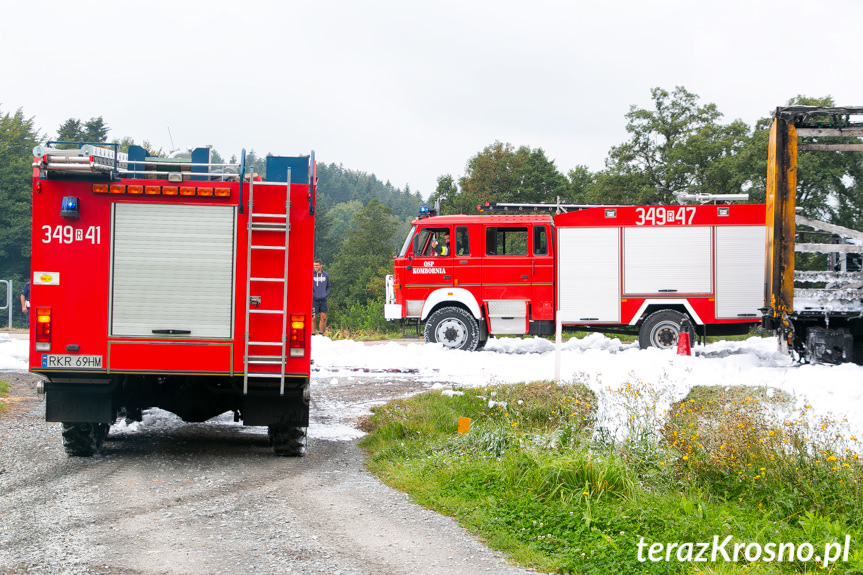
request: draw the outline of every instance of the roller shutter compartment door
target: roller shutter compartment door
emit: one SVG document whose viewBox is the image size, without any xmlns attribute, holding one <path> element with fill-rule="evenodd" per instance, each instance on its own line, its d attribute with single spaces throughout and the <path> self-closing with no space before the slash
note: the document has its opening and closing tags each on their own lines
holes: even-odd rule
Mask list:
<svg viewBox="0 0 863 575">
<path fill-rule="evenodd" d="M 561 321 L 565 323 L 583 324 L 594 323 L 618 323 L 620 319 L 619 265 L 620 255 L 619 228 L 568 228 L 558 227 L 557 231 L 558 237 L 558 302 Z"/>
<path fill-rule="evenodd" d="M 624 232 L 624 294 L 668 295 L 677 294 L 709 294 L 712 290 L 712 249 L 711 240 L 712 232 L 710 227 L 650 227 L 626 228 Z"/>
<path fill-rule="evenodd" d="M 765 239 L 765 228 L 761 226 L 716 226 L 716 318 L 745 318 L 760 319 L 761 315 L 759 308 L 763 306 Z"/>
<path fill-rule="evenodd" d="M 174 331 L 176 335 L 195 338 L 232 338 L 234 286 L 235 209 L 231 206 L 132 204 L 123 203 L 114 205 L 113 233 L 111 336 L 164 337 L 166 329 Z"/>
</svg>

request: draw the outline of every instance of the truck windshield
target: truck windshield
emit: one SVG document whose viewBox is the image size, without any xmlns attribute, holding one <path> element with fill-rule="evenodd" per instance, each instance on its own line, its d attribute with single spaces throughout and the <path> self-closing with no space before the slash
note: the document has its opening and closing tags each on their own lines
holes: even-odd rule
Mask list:
<svg viewBox="0 0 863 575">
<path fill-rule="evenodd" d="M 404 257 L 411 242 L 415 234 L 416 230 L 416 226 L 412 226 L 411 229 L 407 235 L 406 239 L 399 253 L 399 257 Z"/>
</svg>

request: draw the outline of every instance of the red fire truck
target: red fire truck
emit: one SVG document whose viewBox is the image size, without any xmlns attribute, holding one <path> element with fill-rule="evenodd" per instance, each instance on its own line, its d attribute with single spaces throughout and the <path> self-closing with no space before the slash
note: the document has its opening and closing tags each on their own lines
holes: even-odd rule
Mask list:
<svg viewBox="0 0 863 575">
<path fill-rule="evenodd" d="M 112 423 L 119 417 L 140 421 L 145 408 L 157 407 L 173 412 L 187 422 L 200 422 L 229 411 L 246 426 L 267 426 L 274 451 L 282 455 L 303 455 L 309 416 L 310 333 L 315 193 L 315 157 L 267 157 L 265 182 L 250 177 L 244 150 L 239 164 L 213 164 L 209 148 L 198 148 L 179 157 L 155 158 L 136 145 L 123 154 L 113 145 L 81 145 L 68 150 L 56 142 L 34 149 L 30 370 L 45 376 L 39 387 L 46 395 L 46 421 L 62 422 L 63 441 L 67 454 L 87 456 L 99 451 Z"/>
<path fill-rule="evenodd" d="M 456 349 L 481 350 L 490 335 L 516 334 L 553 335 L 558 319 L 563 328 L 610 332 L 638 332 L 640 347 L 675 347 L 682 320 L 688 319 L 692 334 L 728 335 L 746 332 L 760 320 L 764 268 L 765 206 L 750 204 L 663 206 L 599 206 L 553 215 L 460 215 L 434 216 L 417 219 L 395 260 L 394 274 L 387 277 L 386 319 L 424 327 L 425 340 Z"/>
</svg>

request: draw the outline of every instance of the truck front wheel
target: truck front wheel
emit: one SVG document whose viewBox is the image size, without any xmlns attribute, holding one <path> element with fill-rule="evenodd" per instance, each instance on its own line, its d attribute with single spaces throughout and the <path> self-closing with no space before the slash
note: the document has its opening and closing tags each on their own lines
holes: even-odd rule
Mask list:
<svg viewBox="0 0 863 575">
<path fill-rule="evenodd" d="M 480 331 L 477 322 L 469 312 L 462 308 L 451 306 L 442 308 L 434 312 L 429 317 L 424 330 L 424 338 L 427 343 L 442 343 L 446 348 L 473 351 L 478 348 L 480 337 Z"/>
<path fill-rule="evenodd" d="M 639 343 L 641 350 L 650 347 L 655 347 L 661 349 L 669 349 L 676 348 L 682 320 L 688 318 L 684 314 L 674 310 L 660 310 L 649 315 L 639 329 Z M 694 341 L 695 335 L 694 328 L 690 327 L 690 342 Z"/>
<path fill-rule="evenodd" d="M 81 456 L 86 457 L 91 456 L 97 453 L 101 450 L 104 440 L 108 433 L 109 425 L 102 423 L 62 423 L 62 438 L 64 448 L 68 456 Z"/>
</svg>

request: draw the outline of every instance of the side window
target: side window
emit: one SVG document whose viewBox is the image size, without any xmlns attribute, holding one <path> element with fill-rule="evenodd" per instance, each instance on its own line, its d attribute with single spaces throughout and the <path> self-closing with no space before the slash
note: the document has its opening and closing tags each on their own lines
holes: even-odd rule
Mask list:
<svg viewBox="0 0 863 575">
<path fill-rule="evenodd" d="M 451 255 L 450 246 L 450 235 L 449 228 L 423 228 L 416 236 L 414 243 L 414 255 L 430 257 L 447 256 Z"/>
<path fill-rule="evenodd" d="M 528 227 L 510 227 L 496 226 L 486 228 L 486 251 L 487 255 L 510 256 L 519 255 L 523 256 L 528 254 Z"/>
<path fill-rule="evenodd" d="M 455 255 L 470 255 L 470 247 L 468 229 L 467 227 L 457 227 L 456 230 Z"/>
<path fill-rule="evenodd" d="M 534 226 L 533 231 L 533 251 L 534 255 L 548 255 L 548 247 L 546 226 L 542 225 L 543 226 Z"/>
</svg>

